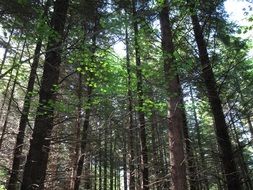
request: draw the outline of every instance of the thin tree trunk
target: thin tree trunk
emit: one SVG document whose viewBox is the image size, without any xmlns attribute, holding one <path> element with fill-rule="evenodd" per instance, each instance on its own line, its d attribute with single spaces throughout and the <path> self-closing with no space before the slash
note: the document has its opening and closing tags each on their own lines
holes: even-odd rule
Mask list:
<svg viewBox="0 0 253 190">
<path fill-rule="evenodd" d="M 81 144 L 81 153 L 80 157 L 78 161 L 75 179 L 74 190 L 78 190 L 79 189 L 81 177 L 83 169 L 84 160 L 86 155 L 85 155 L 87 151 L 86 150 L 87 145 L 88 141 L 87 142 L 88 131 L 90 127 L 90 118 L 91 110 L 92 94 L 92 86 L 87 81 L 87 96 L 88 98 L 87 103 L 89 106 L 85 111 L 85 116 L 82 133 Z M 92 39 L 92 46 L 91 48 L 92 58 L 91 58 L 94 64 L 95 64 L 95 57 L 94 57 L 96 49 L 96 40 L 97 36 L 95 34 Z M 96 33 L 99 22 L 99 21 L 97 17 L 95 17 L 94 24 L 95 24 L 93 29 Z M 91 181 L 89 178 L 87 184 L 86 182 L 86 187 L 91 187 L 91 184 L 89 184 Z M 88 73 L 88 78 L 93 78 L 92 73 Z"/>
<path fill-rule="evenodd" d="M 10 76 L 7 83 L 4 93 L 4 97 L 1 105 L 0 114 L 0 120 L 4 119 L 4 115 L 3 112 L 5 105 L 8 94 L 8 92 L 13 76 L 13 74 L 14 66 L 17 65 L 17 61 L 18 53 L 16 52 L 13 59 L 13 63 L 10 70 Z M 19 49 L 20 45 L 20 40 L 17 45 L 17 49 Z M 23 34 L 19 35 L 22 36 L 22 35 Z"/>
<path fill-rule="evenodd" d="M 237 146 L 238 157 L 238 161 L 240 165 L 242 172 L 242 173 L 245 183 L 246 188 L 245 189 L 249 190 L 253 189 L 252 181 L 251 180 L 249 170 L 244 158 L 242 144 L 240 141 L 240 139 L 238 133 L 236 129 L 234 118 L 234 117 L 231 111 L 232 111 L 231 107 L 228 101 L 228 106 L 230 110 L 229 113 L 230 118 L 232 127 L 234 133 L 234 137 L 236 141 Z"/>
<path fill-rule="evenodd" d="M 104 173 L 103 171 L 104 176 L 102 177 L 104 177 L 103 182 L 103 189 L 107 189 L 107 177 L 108 179 L 107 172 L 108 165 L 107 156 L 107 152 L 108 148 L 107 150 L 108 136 L 107 138 L 108 133 L 108 129 L 107 128 L 109 127 L 105 126 L 104 137 L 104 152 L 103 165 L 104 163 L 103 167 Z"/>
<path fill-rule="evenodd" d="M 52 16 L 51 25 L 55 32 L 59 34 L 58 37 L 49 37 L 48 44 L 45 62 L 40 91 L 39 105 L 36 116 L 34 128 L 27 160 L 25 166 L 22 185 L 21 190 L 29 190 L 35 187 L 38 189 L 43 189 L 47 166 L 48 160 L 48 156 L 50 148 L 51 133 L 53 128 L 54 103 L 56 99 L 56 95 L 55 88 L 58 84 L 59 74 L 60 70 L 62 42 L 63 40 L 64 27 L 67 15 L 68 4 L 68 0 L 56 0 L 54 4 L 54 11 Z"/>
<path fill-rule="evenodd" d="M 110 183 L 109 181 L 110 185 L 110 190 L 113 190 L 114 185 L 113 187 L 114 179 L 113 181 L 114 174 L 113 176 L 114 170 L 114 166 L 113 151 L 113 142 L 112 127 L 112 123 L 110 126 L 110 146 L 109 155 L 110 153 L 109 157 L 110 169 L 110 174 L 109 179 L 110 177 Z"/>
<path fill-rule="evenodd" d="M 126 28 L 125 34 L 126 34 L 125 38 L 126 46 L 126 58 L 127 74 L 128 78 L 127 79 L 128 97 L 128 104 L 129 118 L 128 143 L 129 161 L 129 189 L 131 190 L 135 190 L 135 176 L 134 169 L 135 171 L 134 164 L 134 137 L 133 132 L 134 128 L 133 117 L 133 102 L 132 97 L 131 82 L 132 84 L 130 61 L 129 42 L 128 29 Z"/>
<path fill-rule="evenodd" d="M 81 177 L 83 169 L 84 162 L 87 144 L 88 143 L 87 139 L 90 120 L 91 109 L 89 106 L 85 111 L 85 116 L 83 126 L 81 142 L 81 153 L 80 157 L 78 161 L 77 168 L 76 176 L 75 177 L 75 181 L 74 190 L 78 190 L 79 189 Z M 87 96 L 88 98 L 87 103 L 90 107 L 91 104 L 92 87 L 90 86 L 88 86 Z"/>
<path fill-rule="evenodd" d="M 26 126 L 28 121 L 28 116 L 30 108 L 31 102 L 31 94 L 33 91 L 35 81 L 36 77 L 36 72 L 39 62 L 39 54 L 41 50 L 42 42 L 43 41 L 39 39 L 36 46 L 34 54 L 34 59 L 31 68 L 28 84 L 26 94 L 24 100 L 24 102 L 20 120 L 19 124 L 18 133 L 16 140 L 14 151 L 14 156 L 12 165 L 11 174 L 8 185 L 7 189 L 10 190 L 16 190 L 16 188 L 18 180 L 19 170 L 21 162 L 20 158 L 22 154 L 23 148 L 24 139 Z"/>
<path fill-rule="evenodd" d="M 197 135 L 197 143 L 199 151 L 201 165 L 200 168 L 202 170 L 206 170 L 206 165 L 205 158 L 202 145 L 201 139 L 201 135 L 200 128 L 197 115 L 195 101 L 193 95 L 192 87 L 190 85 L 190 94 L 192 105 L 195 128 Z M 209 188 L 209 183 L 207 177 L 205 173 L 207 172 L 203 171 L 200 171 L 199 177 L 202 179 L 203 177 L 203 180 L 204 184 L 200 183 L 200 188 L 204 190 L 208 190 Z"/>
<path fill-rule="evenodd" d="M 238 173 L 235 162 L 231 143 L 228 131 L 228 128 L 225 121 L 225 117 L 222 108 L 221 101 L 219 95 L 217 91 L 217 87 L 214 75 L 208 55 L 206 42 L 205 42 L 201 27 L 199 21 L 198 17 L 195 10 L 190 10 L 194 12 L 191 15 L 195 39 L 197 43 L 202 70 L 202 75 L 207 91 L 208 97 L 213 115 L 214 116 L 215 130 L 218 143 L 221 155 L 223 167 L 224 169 L 227 187 L 230 190 L 240 190 L 241 188 L 240 180 L 238 176 Z M 194 7 L 194 3 L 188 6 L 192 7 L 190 8 Z"/>
<path fill-rule="evenodd" d="M 181 98 L 181 87 L 179 82 L 174 55 L 174 45 L 172 39 L 172 34 L 171 25 L 169 19 L 169 10 L 166 0 L 160 14 L 160 21 L 162 37 L 162 47 L 164 59 L 164 68 L 165 76 L 167 84 L 167 92 L 170 96 L 168 101 L 169 107 L 168 117 L 169 123 L 169 150 L 170 154 L 171 176 L 171 190 L 187 190 L 186 169 L 184 151 L 184 143 L 183 130 L 184 124 L 183 111 L 180 104 L 182 103 Z"/>
<path fill-rule="evenodd" d="M 97 169 L 98 161 L 97 163 L 97 158 L 95 155 L 94 160 L 94 190 L 97 190 Z"/>
<path fill-rule="evenodd" d="M 140 128 L 140 133 L 141 153 L 141 163 L 142 183 L 142 189 L 144 190 L 148 190 L 149 188 L 149 179 L 148 158 L 148 152 L 146 136 L 146 129 L 145 116 L 143 108 L 144 99 L 143 88 L 143 81 L 142 70 L 141 66 L 142 66 L 141 62 L 140 51 L 140 47 L 138 39 L 139 37 L 139 32 L 137 18 L 137 14 L 136 5 L 137 1 L 133 0 L 132 2 L 133 10 L 133 14 L 134 20 L 133 24 L 134 30 L 134 40 L 135 50 L 136 68 L 137 88 L 138 105 L 139 107 L 138 112 L 137 110 Z"/>
<path fill-rule="evenodd" d="M 161 161 L 162 165 L 161 166 L 162 174 L 161 172 L 162 177 L 166 180 L 162 180 L 161 184 L 163 188 L 169 188 L 169 169 L 167 159 L 168 158 L 166 148 L 167 150 L 167 145 L 164 141 L 164 137 L 161 136 L 162 131 L 158 126 L 155 130 L 157 138 L 157 142 L 159 147 L 159 157 Z"/>
<path fill-rule="evenodd" d="M 102 145 L 101 140 L 101 133 L 99 130 L 99 140 L 98 138 L 99 142 L 99 156 L 98 154 L 99 158 L 99 190 L 102 190 L 102 160 L 101 149 Z"/>
<path fill-rule="evenodd" d="M 87 161 L 83 164 L 85 164 L 84 173 L 84 186 L 85 190 L 91 190 L 92 188 L 91 173 L 91 156 L 89 155 L 87 156 L 86 154 L 86 158 L 85 161 Z M 88 149 L 87 151 L 89 151 Z"/>
<path fill-rule="evenodd" d="M 251 138 L 253 141 L 253 126 L 251 120 L 250 114 L 246 112 L 246 119 L 248 124 L 249 130 L 251 134 Z M 239 83 L 238 79 L 236 77 L 236 82 L 235 80 L 237 88 L 241 99 L 242 105 L 245 105 L 245 101 L 244 96 Z"/>
<path fill-rule="evenodd" d="M 123 152 L 124 150 L 123 155 L 123 176 L 124 186 L 124 190 L 128 190 L 128 178 L 127 173 L 128 175 L 127 160 L 127 139 L 126 130 L 123 130 L 123 134 L 122 134 L 124 139 L 123 144 L 124 147 Z"/>
<path fill-rule="evenodd" d="M 76 129 L 75 146 L 74 159 L 72 171 L 72 175 L 70 185 L 70 190 L 72 190 L 74 189 L 75 181 L 75 176 L 77 171 L 78 165 L 78 160 L 80 156 L 80 149 L 81 131 L 81 123 L 82 105 L 82 95 L 83 97 L 82 90 L 82 82 L 83 82 L 82 78 L 82 74 L 80 72 L 78 75 L 78 88 L 77 93 L 78 99 L 77 112 L 77 116 L 75 128 Z"/>
<path fill-rule="evenodd" d="M 185 144 L 186 154 L 188 169 L 189 182 L 190 190 L 199 190 L 199 186 L 197 172 L 195 159 L 192 146 L 191 144 L 191 140 L 190 138 L 188 129 L 187 124 L 185 111 L 184 106 L 181 107 L 183 107 L 182 109 L 184 110 L 182 110 L 184 125 L 184 130 L 183 128 Z M 184 105 L 183 100 L 180 102 L 182 102 L 181 105 Z"/>
<path fill-rule="evenodd" d="M 19 59 L 19 63 L 18 63 L 19 65 L 16 70 L 16 72 L 15 79 L 14 79 L 10 94 L 10 97 L 7 108 L 6 116 L 4 120 L 4 123 L 2 127 L 2 133 L 0 139 L 0 149 L 1 151 L 3 141 L 4 139 L 4 137 L 6 133 L 8 122 L 11 106 L 14 98 L 14 93 L 17 82 L 18 77 L 21 64 L 20 66 L 20 62 L 21 62 L 23 56 L 24 50 L 26 43 L 25 41 L 22 48 L 22 51 Z M 15 65 L 15 62 L 14 63 Z"/>
<path fill-rule="evenodd" d="M 151 117 L 151 137 L 152 147 L 152 151 L 153 159 L 152 157 L 153 162 L 154 178 L 154 184 L 153 186 L 154 188 L 157 187 L 157 189 L 160 189 L 160 184 L 159 180 L 160 176 L 160 172 L 161 168 L 160 167 L 161 161 L 162 160 L 158 159 L 157 148 L 156 134 L 155 131 L 157 127 L 158 129 L 156 113 L 155 110 L 152 110 Z M 152 101 L 153 99 L 153 93 L 152 95 Z"/>
</svg>

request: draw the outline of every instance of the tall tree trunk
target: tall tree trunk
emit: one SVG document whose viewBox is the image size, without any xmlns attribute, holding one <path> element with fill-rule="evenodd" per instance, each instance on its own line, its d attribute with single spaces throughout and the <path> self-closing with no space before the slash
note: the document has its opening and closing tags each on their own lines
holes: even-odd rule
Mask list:
<svg viewBox="0 0 253 190">
<path fill-rule="evenodd" d="M 253 187 L 250 175 L 248 166 L 245 161 L 245 159 L 243 153 L 243 146 L 241 142 L 239 137 L 238 132 L 235 125 L 234 116 L 232 113 L 232 107 L 229 102 L 230 101 L 226 101 L 228 102 L 228 107 L 230 111 L 229 112 L 229 116 L 231 121 L 231 125 L 234 133 L 234 138 L 236 142 L 236 146 L 238 155 L 238 162 L 241 169 L 242 173 L 245 183 L 244 182 L 245 188 L 245 189 L 249 190 L 253 189 Z"/>
<path fill-rule="evenodd" d="M 84 166 L 84 186 L 85 190 L 91 190 L 92 188 L 91 172 L 91 156 L 89 155 L 87 156 L 86 154 L 86 158 L 85 160 L 86 162 L 84 164 L 85 168 Z M 88 149 L 87 151 L 89 151 Z"/>
<path fill-rule="evenodd" d="M 123 148 L 124 146 L 123 153 L 123 176 L 124 186 L 124 190 L 128 190 L 128 174 L 127 159 L 127 153 L 128 155 L 127 148 L 127 137 L 126 133 L 127 135 L 126 131 L 128 130 L 122 130 L 123 134 L 122 135 L 124 139 L 123 142 Z"/>
<path fill-rule="evenodd" d="M 160 127 L 156 127 L 155 130 L 157 138 L 158 147 L 159 147 L 158 151 L 159 153 L 159 157 L 161 161 L 162 165 L 160 163 L 161 171 L 162 178 L 164 178 L 165 179 L 161 181 L 161 186 L 164 188 L 169 188 L 169 170 L 167 158 L 168 158 L 167 151 L 168 147 L 166 143 L 169 141 L 164 142 L 164 137 L 160 134 L 163 133 L 162 129 Z M 158 118 L 158 115 L 157 116 Z M 159 119 L 160 121 L 160 118 Z M 166 122 L 167 124 L 167 121 Z"/>
<path fill-rule="evenodd" d="M 14 156 L 12 165 L 11 174 L 8 185 L 7 189 L 10 190 L 16 190 L 16 188 L 18 180 L 19 170 L 21 162 L 20 158 L 22 154 L 23 148 L 24 139 L 26 126 L 28 121 L 28 116 L 30 108 L 31 102 L 31 94 L 33 91 L 36 76 L 36 72 L 39 62 L 39 54 L 41 50 L 42 42 L 43 41 L 39 39 L 36 46 L 34 54 L 34 59 L 32 64 L 26 93 L 24 100 L 24 102 L 20 120 L 19 124 L 18 133 L 14 149 Z"/>
<path fill-rule="evenodd" d="M 153 162 L 152 165 L 154 173 L 154 179 L 153 188 L 161 189 L 160 188 L 160 172 L 161 168 L 160 167 L 161 161 L 162 160 L 158 159 L 157 143 L 156 139 L 156 135 L 155 131 L 157 127 L 158 129 L 156 113 L 155 111 L 157 110 L 152 110 L 150 118 L 151 126 L 151 133 L 152 151 L 152 158 Z M 153 101 L 153 95 L 152 93 L 151 98 Z"/>
<path fill-rule="evenodd" d="M 205 41 L 196 11 L 194 9 L 194 3 L 188 5 L 194 10 L 191 10 L 192 13 L 191 16 L 195 38 L 198 47 L 200 60 L 202 69 L 202 75 L 207 91 L 208 97 L 213 115 L 214 116 L 215 130 L 218 143 L 221 155 L 222 162 L 225 174 L 226 182 L 227 186 L 229 190 L 240 190 L 241 188 L 240 181 L 237 170 L 235 162 L 231 143 L 228 131 L 228 128 L 225 121 L 225 117 L 223 112 L 220 98 L 217 89 L 217 87 L 214 75 L 209 58 L 207 50 L 207 46 Z"/>
<path fill-rule="evenodd" d="M 78 161 L 76 173 L 75 180 L 74 190 L 78 190 L 79 189 L 81 177 L 83 169 L 84 161 L 86 154 L 86 149 L 88 141 L 87 140 L 88 133 L 90 120 L 91 109 L 90 107 L 85 110 L 85 115 L 82 132 L 81 143 L 81 154 Z M 87 105 L 91 106 L 91 99 L 92 91 L 92 87 L 88 85 L 87 94 L 88 99 L 87 101 Z"/>
<path fill-rule="evenodd" d="M 80 148 L 81 132 L 82 110 L 82 100 L 83 92 L 82 94 L 83 87 L 83 82 L 82 78 L 83 78 L 81 73 L 79 73 L 78 76 L 78 85 L 77 94 L 78 100 L 77 111 L 77 115 L 75 129 L 75 134 L 76 132 L 75 139 L 75 148 L 73 157 L 73 162 L 72 175 L 70 183 L 70 190 L 73 190 L 75 185 L 75 177 L 77 170 L 78 166 L 78 162 L 80 154 Z"/>
<path fill-rule="evenodd" d="M 68 0 L 56 0 L 54 3 L 54 11 L 52 16 L 51 25 L 52 29 L 59 35 L 49 37 L 47 50 L 42 80 L 41 86 L 39 94 L 39 106 L 37 112 L 32 138 L 23 176 L 22 190 L 28 190 L 36 187 L 43 190 L 46 173 L 51 135 L 51 132 L 53 128 L 54 103 L 56 99 L 56 95 L 55 88 L 58 84 L 59 74 L 60 70 L 61 56 L 62 43 L 63 39 L 64 27 L 67 15 L 68 4 L 69 4 Z"/>
<path fill-rule="evenodd" d="M 200 188 L 204 190 L 208 190 L 209 188 L 209 183 L 206 175 L 204 170 L 206 169 L 206 165 L 205 158 L 203 150 L 201 135 L 201 133 L 198 119 L 197 115 L 195 102 L 193 94 L 192 86 L 190 86 L 190 93 L 191 101 L 192 105 L 193 113 L 195 128 L 197 135 L 197 143 L 199 151 L 200 159 L 200 167 L 199 167 L 201 171 L 199 171 L 199 178 L 203 179 L 204 184 L 203 185 L 200 181 Z"/>
<path fill-rule="evenodd" d="M 164 68 L 165 76 L 167 84 L 167 92 L 169 96 L 168 104 L 169 106 L 168 118 L 169 122 L 169 150 L 170 154 L 171 176 L 171 190 L 183 190 L 187 189 L 186 172 L 186 168 L 184 152 L 184 143 L 183 130 L 184 124 L 183 111 L 181 108 L 182 98 L 181 87 L 179 81 L 179 77 L 177 73 L 177 70 L 174 55 L 174 45 L 172 39 L 172 27 L 169 20 L 169 9 L 166 0 L 164 4 L 160 13 L 160 21 L 162 37 L 162 48 L 164 60 Z"/>
<path fill-rule="evenodd" d="M 182 108 L 182 112 L 183 116 L 184 126 L 183 130 L 184 136 L 185 145 L 187 162 L 187 167 L 188 171 L 189 181 L 190 190 L 199 190 L 199 186 L 197 172 L 196 164 L 196 160 L 194 156 L 193 147 L 192 149 L 191 141 L 188 128 L 187 125 L 185 110 L 183 104 L 184 106 L 183 99 L 181 102 Z"/>
<path fill-rule="evenodd" d="M 109 175 L 110 181 L 110 187 L 109 185 L 110 190 L 113 190 L 114 185 L 113 187 L 114 180 L 113 177 L 114 177 L 113 173 L 114 175 L 114 168 L 115 170 L 114 165 L 114 160 L 113 155 L 114 157 L 113 150 L 113 137 L 112 132 L 113 134 L 112 129 L 112 123 L 110 126 L 110 148 L 109 152 L 110 156 L 109 154 L 110 171 L 110 177 Z"/>
<path fill-rule="evenodd" d="M 135 190 L 135 176 L 134 169 L 135 171 L 134 164 L 134 137 L 133 132 L 134 128 L 133 117 L 133 100 L 131 86 L 132 81 L 131 72 L 130 60 L 129 43 L 128 29 L 126 28 L 125 34 L 126 50 L 126 61 L 127 73 L 128 79 L 127 77 L 128 99 L 128 105 L 129 119 L 128 138 L 128 142 L 129 160 L 129 189 L 131 190 Z"/>
<path fill-rule="evenodd" d="M 4 115 L 3 113 L 7 97 L 8 97 L 8 93 L 11 83 L 13 76 L 13 71 L 16 65 L 20 65 L 19 64 L 19 63 L 17 64 L 18 52 L 16 52 L 14 56 L 12 61 L 13 61 L 12 65 L 10 69 L 10 76 L 7 83 L 6 87 L 4 91 L 4 95 L 0 110 L 0 120 L 4 119 Z M 20 40 L 17 45 L 17 49 L 21 48 L 20 47 L 20 42 L 21 44 Z M 20 38 L 22 35 L 21 33 Z"/>
<path fill-rule="evenodd" d="M 102 145 L 101 140 L 102 142 L 101 137 L 101 131 L 99 131 L 99 140 L 98 138 L 99 142 L 99 153 L 98 151 L 99 156 L 98 154 L 99 160 L 99 177 L 98 175 L 99 181 L 99 190 L 102 190 L 102 158 L 101 149 Z"/>
<path fill-rule="evenodd" d="M 138 114 L 139 123 L 140 127 L 140 133 L 141 153 L 141 163 L 142 183 L 142 189 L 144 190 L 148 190 L 149 188 L 149 179 L 148 158 L 148 152 L 146 136 L 146 129 L 145 116 L 143 108 L 144 99 L 143 88 L 143 83 L 142 68 L 140 53 L 140 46 L 138 38 L 139 38 L 139 31 L 137 19 L 137 13 L 136 6 L 137 2 L 138 1 L 134 0 L 132 2 L 133 10 L 133 14 L 134 20 L 133 24 L 134 30 L 134 40 L 135 50 L 136 68 L 137 88 L 138 106 L 139 108 L 137 112 Z"/>
<path fill-rule="evenodd" d="M 251 138 L 253 141 L 253 125 L 252 125 L 250 113 L 247 111 L 246 110 L 246 114 L 245 114 L 249 129 L 249 131 L 251 134 Z M 238 77 L 236 77 L 236 81 L 235 81 L 237 89 L 239 93 L 241 100 L 243 106 L 244 106 L 246 102 L 245 103 L 244 95 L 241 89 L 241 87 L 238 80 Z"/>
<path fill-rule="evenodd" d="M 8 104 L 5 118 L 3 124 L 2 129 L 2 133 L 0 139 L 0 149 L 1 151 L 3 141 L 4 139 L 4 137 L 6 133 L 8 122 L 11 106 L 14 98 L 14 93 L 16 86 L 18 78 L 20 67 L 21 66 L 20 63 L 22 59 L 26 43 L 25 41 L 22 48 L 22 51 L 19 59 L 19 63 L 15 63 L 16 62 L 16 58 L 14 58 L 14 62 L 15 60 L 14 64 L 19 64 L 17 68 L 16 67 L 16 72 L 15 76 L 11 90 L 10 94 L 10 98 Z M 7 94 L 7 91 L 6 92 Z"/>
<path fill-rule="evenodd" d="M 104 151 L 103 166 L 103 171 L 104 169 L 103 175 L 104 173 L 103 179 L 104 177 L 103 182 L 103 189 L 107 189 L 107 178 L 108 178 L 107 174 L 108 162 L 107 158 L 108 156 L 107 157 L 108 144 L 107 146 L 108 140 L 108 136 L 107 138 L 108 132 L 108 127 L 106 124 L 104 131 Z"/>
<path fill-rule="evenodd" d="M 98 164 L 97 160 L 97 156 L 95 156 L 94 159 L 94 190 L 97 190 L 97 168 Z"/>
<path fill-rule="evenodd" d="M 86 154 L 86 149 L 88 141 L 87 142 L 88 131 L 90 127 L 90 122 L 91 106 L 90 108 L 92 101 L 92 86 L 87 81 L 87 103 L 88 107 L 89 108 L 85 109 L 85 115 L 83 127 L 82 131 L 81 144 L 81 153 L 77 166 L 75 179 L 74 190 L 78 190 L 79 189 L 81 177 L 83 169 L 84 162 Z M 93 35 L 92 41 L 91 52 L 91 54 L 92 52 L 91 59 L 94 65 L 95 63 L 95 57 L 96 45 L 96 41 L 97 35 Z M 99 20 L 96 16 L 94 19 L 94 24 L 93 31 L 96 32 L 98 28 Z M 88 72 L 87 75 L 88 78 L 93 78 L 93 74 L 90 72 Z M 86 187 L 91 185 L 92 184 L 88 184 L 91 181 L 88 178 L 88 183 L 87 183 L 86 182 Z"/>
</svg>

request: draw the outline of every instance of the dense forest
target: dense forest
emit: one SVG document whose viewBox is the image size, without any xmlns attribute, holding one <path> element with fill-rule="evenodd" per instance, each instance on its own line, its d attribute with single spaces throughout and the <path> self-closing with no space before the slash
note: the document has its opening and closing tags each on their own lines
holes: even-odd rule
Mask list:
<svg viewBox="0 0 253 190">
<path fill-rule="evenodd" d="M 0 0 L 0 190 L 7 190 L 135 190 L 253 190 L 253 78 L 252 39 L 243 39 L 241 34 L 250 34 L 253 30 L 253 22 L 252 5 L 244 8 L 245 19 L 250 23 L 246 28 L 231 21 L 224 7 L 224 0 Z"/>
</svg>

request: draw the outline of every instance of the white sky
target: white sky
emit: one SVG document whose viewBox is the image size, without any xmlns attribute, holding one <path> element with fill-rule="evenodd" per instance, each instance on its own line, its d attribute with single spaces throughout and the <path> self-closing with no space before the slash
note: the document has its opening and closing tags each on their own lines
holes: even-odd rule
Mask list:
<svg viewBox="0 0 253 190">
<path fill-rule="evenodd" d="M 249 10 L 253 8 L 253 3 L 250 3 L 245 0 L 227 0 L 224 4 L 226 10 L 229 15 L 230 20 L 241 26 L 253 26 L 253 21 L 249 22 L 248 19 L 253 16 L 253 11 L 251 10 Z M 251 30 L 244 34 L 245 33 L 243 33 L 239 35 L 241 37 L 245 39 L 250 39 L 252 42 L 253 38 L 253 30 Z M 248 55 L 248 56 L 252 58 L 253 56 L 253 47 L 252 47 Z M 248 13 L 246 16 L 245 12 L 249 12 Z"/>
<path fill-rule="evenodd" d="M 244 10 L 242 9 L 246 9 L 246 11 L 249 11 L 249 8 L 252 7 L 253 7 L 253 3 L 250 3 L 245 0 L 227 0 L 224 4 L 226 10 L 229 15 L 230 19 L 240 25 L 245 25 L 249 24 L 248 19 L 249 15 L 252 15 L 253 13 L 251 12 L 250 14 L 250 11 L 248 16 L 244 15 Z"/>
</svg>

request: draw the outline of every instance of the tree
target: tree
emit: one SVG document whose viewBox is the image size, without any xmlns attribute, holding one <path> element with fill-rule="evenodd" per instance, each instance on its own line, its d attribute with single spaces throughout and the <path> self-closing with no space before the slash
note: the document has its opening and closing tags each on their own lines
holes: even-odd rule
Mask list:
<svg viewBox="0 0 253 190">
<path fill-rule="evenodd" d="M 168 101 L 169 107 L 168 118 L 169 132 L 168 130 L 169 141 L 169 145 L 171 172 L 171 179 L 172 177 L 171 186 L 172 190 L 182 190 L 187 189 L 186 172 L 186 168 L 184 152 L 183 129 L 184 125 L 183 116 L 182 102 L 182 98 L 181 85 L 180 87 L 178 72 L 176 67 L 174 54 L 175 52 L 174 45 L 172 39 L 172 35 L 171 26 L 168 15 L 169 15 L 169 9 L 168 5 L 165 0 L 160 14 L 160 21 L 162 36 L 162 46 L 164 62 L 164 69 L 167 87 L 167 92 L 169 96 Z"/>
<path fill-rule="evenodd" d="M 139 32 L 137 18 L 138 20 L 136 7 L 137 1 L 133 0 L 132 3 L 132 13 L 135 20 L 133 21 L 134 35 L 135 55 L 136 67 L 137 89 L 138 103 L 138 116 L 140 129 L 141 149 L 141 161 L 142 167 L 141 165 L 142 179 L 142 185 L 144 190 L 148 190 L 149 188 L 149 181 L 148 176 L 149 178 L 148 163 L 148 152 L 146 138 L 146 133 L 145 114 L 143 108 L 144 97 L 143 90 L 143 80 L 141 64 L 140 50 L 140 46 L 138 40 L 138 36 Z"/>
<path fill-rule="evenodd" d="M 18 180 L 19 170 L 21 162 L 20 159 L 22 153 L 24 140 L 26 125 L 27 125 L 28 117 L 29 112 L 31 104 L 31 95 L 33 91 L 36 77 L 36 74 L 37 68 L 39 64 L 39 55 L 41 51 L 42 45 L 42 40 L 40 37 L 37 41 L 36 46 L 34 53 L 34 57 L 33 62 L 31 66 L 31 70 L 30 72 L 29 79 L 27 87 L 27 91 L 24 100 L 23 108 L 20 120 L 19 125 L 18 133 L 15 146 L 14 149 L 14 155 L 10 178 L 8 184 L 8 190 L 16 189 L 16 187 Z M 47 13 L 49 4 L 49 1 L 47 1 L 44 12 L 42 16 L 43 19 Z"/>
<path fill-rule="evenodd" d="M 21 190 L 29 189 L 33 189 L 31 188 L 36 187 L 43 189 L 43 183 L 46 175 L 46 171 L 48 159 L 48 155 L 50 148 L 50 139 L 51 133 L 53 126 L 53 120 L 54 104 L 56 97 L 56 93 L 58 82 L 60 65 L 61 61 L 61 53 L 63 37 L 64 27 L 67 15 L 68 4 L 68 0 L 61 1 L 57 0 L 54 4 L 54 12 L 51 21 L 51 26 L 54 31 L 56 36 L 49 37 L 45 62 L 40 91 L 39 107 L 38 108 L 29 151 L 26 162 L 23 177 L 22 185 Z"/>
<path fill-rule="evenodd" d="M 208 97 L 213 115 L 214 116 L 215 128 L 217 139 L 221 153 L 221 156 L 225 174 L 227 186 L 229 190 L 237 189 L 237 190 L 241 189 L 237 170 L 234 158 L 231 141 L 229 136 L 228 129 L 226 123 L 224 114 L 222 108 L 221 101 L 218 94 L 216 82 L 214 76 L 211 65 L 208 55 L 206 42 L 205 42 L 201 27 L 199 20 L 194 8 L 194 4 L 188 3 L 191 8 L 191 18 L 193 26 L 194 33 L 198 48 L 200 61 L 202 69 L 202 76 L 204 80 L 207 91 Z"/>
</svg>

